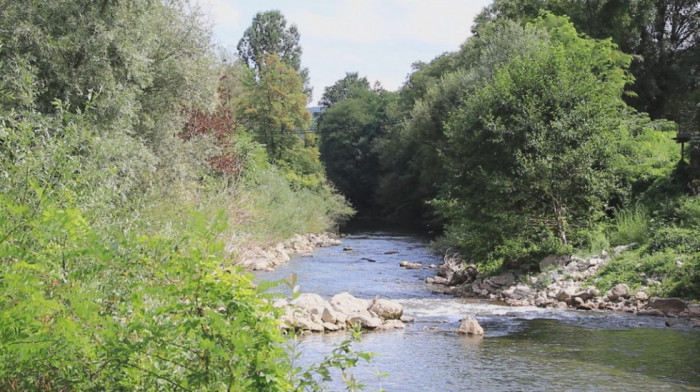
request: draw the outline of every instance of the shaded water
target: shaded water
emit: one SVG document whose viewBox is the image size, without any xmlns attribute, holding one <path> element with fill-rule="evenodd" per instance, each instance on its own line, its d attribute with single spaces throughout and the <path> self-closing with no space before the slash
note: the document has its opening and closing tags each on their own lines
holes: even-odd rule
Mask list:
<svg viewBox="0 0 700 392">
<path fill-rule="evenodd" d="M 431 293 L 430 286 L 424 283 L 426 277 L 435 274 L 431 269 L 405 270 L 397 265 L 404 260 L 439 264 L 440 260 L 429 253 L 425 241 L 419 237 L 382 232 L 362 232 L 343 238 L 343 246 L 319 249 L 310 257 L 298 257 L 274 272 L 258 274 L 259 279 L 278 280 L 295 273 L 302 292 L 315 292 L 326 298 L 343 291 L 368 300 L 377 296 L 398 300 L 404 307 L 404 314 L 415 317 L 416 321 L 404 330 L 368 333 L 355 346 L 357 350 L 375 352 L 376 356 L 369 365 L 362 364 L 353 372 L 370 390 L 405 391 L 672 391 L 700 391 L 700 330 L 691 328 L 686 320 L 671 328 L 664 327 L 666 319 L 608 312 L 589 312 L 500 306 L 481 301 L 472 301 Z M 300 343 L 303 363 L 318 362 L 348 335 L 342 333 L 305 336 Z M 486 331 L 483 338 L 463 337 L 454 333 L 460 319 L 468 315 L 474 315 Z M 376 371 L 389 373 L 389 377 L 378 379 Z M 332 390 L 342 390 L 342 384 L 331 384 Z M 353 247 L 352 251 L 344 251 L 342 247 Z"/>
</svg>

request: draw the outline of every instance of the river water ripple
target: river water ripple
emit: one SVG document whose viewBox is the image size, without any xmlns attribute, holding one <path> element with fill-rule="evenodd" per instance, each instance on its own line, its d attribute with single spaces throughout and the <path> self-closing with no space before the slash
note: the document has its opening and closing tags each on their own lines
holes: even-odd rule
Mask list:
<svg viewBox="0 0 700 392">
<path fill-rule="evenodd" d="M 256 274 L 259 280 L 280 280 L 295 274 L 302 292 L 313 292 L 327 298 L 345 290 L 360 298 L 371 299 L 376 296 L 398 300 L 404 307 L 404 314 L 417 319 L 404 330 L 368 333 L 354 347 L 358 350 L 377 353 L 370 364 L 361 363 L 353 372 L 370 390 L 409 391 L 700 391 L 700 331 L 682 320 L 672 328 L 665 327 L 666 318 L 638 316 L 620 313 L 544 309 L 533 307 L 510 307 L 434 294 L 424 278 L 435 274 L 430 269 L 406 270 L 397 265 L 402 261 L 422 262 L 425 267 L 440 263 L 440 259 L 429 253 L 426 240 L 418 236 L 383 232 L 357 232 L 344 238 L 342 246 L 317 249 L 311 257 L 300 256 L 273 272 Z M 299 342 L 302 363 L 318 362 L 348 335 L 343 333 L 308 335 Z M 483 338 L 464 337 L 453 333 L 462 317 L 475 316 L 486 332 Z M 343 390 L 342 383 L 336 382 L 330 385 L 330 390 Z M 377 378 L 376 372 L 389 373 L 388 377 Z"/>
</svg>

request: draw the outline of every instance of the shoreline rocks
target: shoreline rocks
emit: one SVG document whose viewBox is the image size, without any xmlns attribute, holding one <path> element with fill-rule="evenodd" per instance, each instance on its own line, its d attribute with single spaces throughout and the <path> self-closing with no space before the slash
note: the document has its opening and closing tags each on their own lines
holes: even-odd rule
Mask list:
<svg viewBox="0 0 700 392">
<path fill-rule="evenodd" d="M 240 248 L 236 246 L 237 241 L 233 241 L 227 246 L 226 250 L 230 253 L 237 252 L 239 257 L 237 264 L 249 270 L 258 271 L 258 270 L 271 271 L 279 265 L 289 262 L 293 254 L 306 254 L 310 255 L 316 247 L 328 247 L 341 245 L 341 241 L 333 235 L 329 233 L 322 233 L 320 234 L 296 235 L 285 241 L 268 247 L 256 246 L 251 246 Z"/>
<path fill-rule="evenodd" d="M 681 299 L 673 298 L 649 298 L 645 287 L 634 294 L 626 284 L 618 284 L 605 293 L 600 293 L 598 289 L 586 284 L 586 280 L 611 261 L 610 255 L 605 252 L 589 258 L 583 258 L 576 256 L 548 256 L 539 263 L 540 274 L 528 274 L 517 271 L 507 271 L 499 275 L 487 277 L 479 275 L 475 265 L 464 265 L 457 255 L 446 256 L 444 262 L 438 268 L 436 277 L 427 277 L 426 282 L 436 286 L 436 292 L 458 296 L 483 298 L 501 302 L 511 306 L 530 306 L 587 310 L 600 310 L 621 311 L 643 315 L 651 315 L 671 317 L 686 317 L 696 320 L 700 317 L 700 305 L 691 305 Z M 616 254 L 625 250 L 627 247 L 619 247 L 614 250 Z"/>
<path fill-rule="evenodd" d="M 280 318 L 282 328 L 286 330 L 294 330 L 316 332 L 332 332 L 349 328 L 358 323 L 364 330 L 378 330 L 401 329 L 405 327 L 404 322 L 410 322 L 408 318 L 403 317 L 403 306 L 395 301 L 377 298 L 373 300 L 367 300 L 354 297 L 350 293 L 344 292 L 335 295 L 328 300 L 325 300 L 317 294 L 307 293 L 301 294 L 292 301 L 279 300 L 273 304 L 273 307 L 282 308 L 284 313 Z"/>
</svg>

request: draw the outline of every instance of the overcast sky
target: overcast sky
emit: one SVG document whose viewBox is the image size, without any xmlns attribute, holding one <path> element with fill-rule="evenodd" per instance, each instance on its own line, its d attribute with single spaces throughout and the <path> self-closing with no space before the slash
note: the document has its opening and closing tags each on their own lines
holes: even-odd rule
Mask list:
<svg viewBox="0 0 700 392">
<path fill-rule="evenodd" d="M 417 61 L 429 61 L 447 51 L 455 51 L 470 34 L 470 28 L 474 18 L 492 0 L 285 0 L 198 0 L 202 7 L 211 17 L 214 24 L 215 42 L 235 52 L 235 47 L 257 12 L 272 10 L 280 10 L 289 23 L 297 26 L 303 51 L 302 66 L 309 68 L 311 83 L 314 88 L 312 106 L 316 105 L 325 87 L 344 77 L 346 72 L 359 72 L 360 76 L 365 76 L 373 83 L 378 80 L 387 90 L 396 90 L 402 85 L 411 70 L 411 64 Z"/>
</svg>

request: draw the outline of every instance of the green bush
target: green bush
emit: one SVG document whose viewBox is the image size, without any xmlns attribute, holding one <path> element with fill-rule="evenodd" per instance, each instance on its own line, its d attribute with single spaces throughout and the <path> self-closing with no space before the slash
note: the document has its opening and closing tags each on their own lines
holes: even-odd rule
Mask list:
<svg viewBox="0 0 700 392">
<path fill-rule="evenodd" d="M 621 283 L 628 284 L 634 292 L 642 287 L 646 285 L 648 294 L 661 297 L 676 296 L 696 299 L 700 297 L 700 253 L 679 253 L 672 249 L 649 254 L 643 247 L 634 251 L 628 252 L 615 258 L 595 276 L 589 279 L 589 284 L 594 284 L 604 292 Z"/>
<path fill-rule="evenodd" d="M 660 252 L 668 249 L 672 249 L 679 253 L 685 253 L 689 254 L 693 253 L 700 252 L 700 234 L 697 230 L 674 227 L 664 227 L 653 233 L 648 249 L 648 253 Z"/>
<path fill-rule="evenodd" d="M 610 241 L 611 245 L 624 245 L 633 243 L 642 244 L 647 243 L 649 234 L 651 217 L 647 209 L 640 205 L 634 205 L 636 206 L 618 211 L 614 219 L 612 232 L 610 236 Z"/>
</svg>

